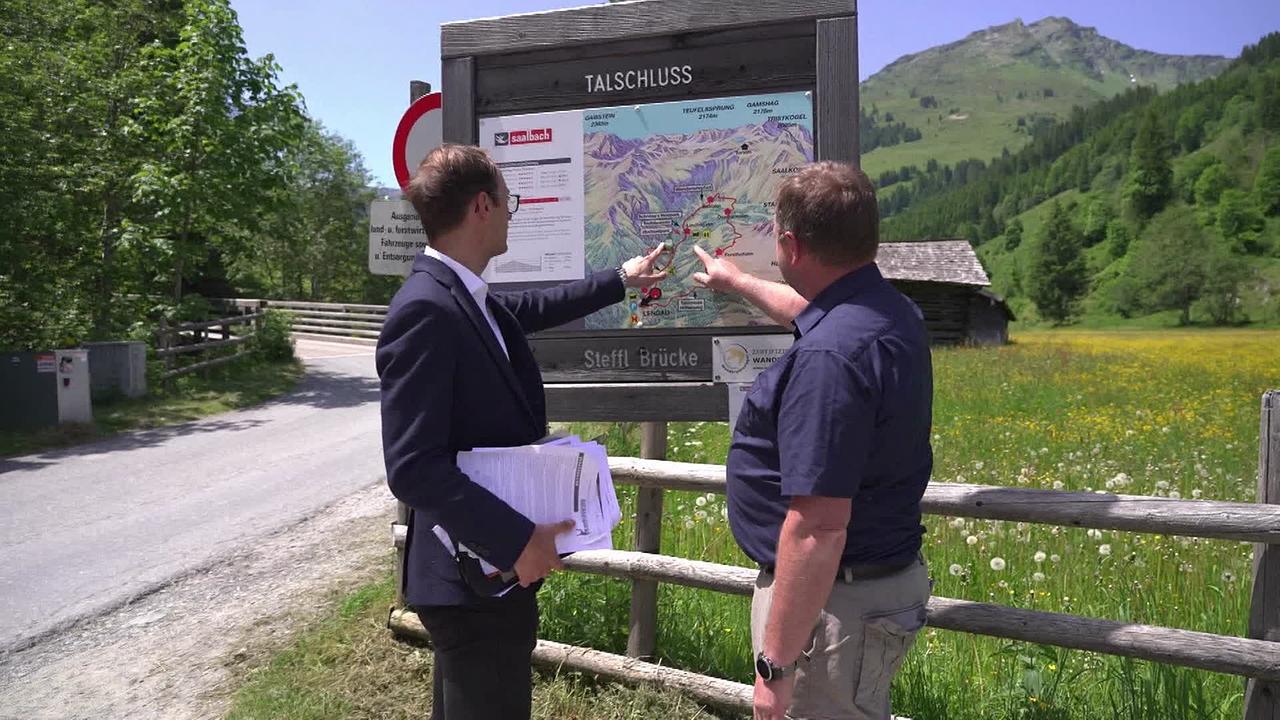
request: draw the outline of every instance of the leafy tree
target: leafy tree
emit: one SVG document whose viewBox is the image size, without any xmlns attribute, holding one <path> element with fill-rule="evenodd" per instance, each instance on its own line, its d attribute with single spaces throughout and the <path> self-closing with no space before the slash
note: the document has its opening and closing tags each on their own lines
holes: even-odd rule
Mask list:
<svg viewBox="0 0 1280 720">
<path fill-rule="evenodd" d="M 1205 283 L 1202 291 L 1201 304 L 1213 323 L 1217 325 L 1231 324 L 1236 321 L 1241 301 L 1241 288 L 1252 275 L 1252 270 L 1247 262 L 1224 246 L 1220 244 L 1212 249 L 1205 261 Z"/>
<path fill-rule="evenodd" d="M 1175 174 L 1174 184 L 1178 196 L 1187 203 L 1195 203 L 1195 184 L 1209 167 L 1221 163 L 1221 160 L 1212 154 L 1206 152 L 1192 156 L 1185 161 Z"/>
<path fill-rule="evenodd" d="M 1216 205 L 1223 192 L 1232 186 L 1232 180 L 1225 165 L 1219 161 L 1211 165 L 1201 173 L 1194 186 L 1194 198 L 1197 205 L 1207 207 Z"/>
<path fill-rule="evenodd" d="M 367 189 L 370 181 L 361 159 L 349 142 L 326 131 L 317 121 L 306 122 L 301 141 L 290 147 L 283 158 L 288 183 L 279 191 L 264 221 L 264 231 L 243 259 L 244 282 L 254 282 L 272 297 L 318 300 L 369 299 L 366 286 L 372 277 L 362 261 L 367 251 L 367 207 L 374 194 Z"/>
<path fill-rule="evenodd" d="M 1148 111 L 1144 116 L 1133 142 L 1131 151 L 1130 174 L 1125 194 L 1130 206 L 1139 218 L 1144 219 L 1151 217 L 1163 208 L 1172 195 L 1172 177 L 1169 144 L 1159 117 L 1154 111 Z"/>
<path fill-rule="evenodd" d="M 1108 246 L 1108 252 L 1113 259 L 1124 257 L 1128 251 L 1133 238 L 1133 233 L 1125 222 L 1119 219 L 1113 219 L 1106 225 L 1105 240 Z"/>
<path fill-rule="evenodd" d="M 1105 240 L 1107 228 L 1116 215 L 1110 203 L 1100 198 L 1092 198 L 1085 204 L 1084 223 L 1082 234 L 1083 242 L 1086 247 L 1091 247 Z"/>
<path fill-rule="evenodd" d="M 150 259 L 172 267 L 172 297 L 175 302 L 182 297 L 185 279 L 208 257 L 208 243 L 235 254 L 256 224 L 261 206 L 284 181 L 284 172 L 273 160 L 298 139 L 302 124 L 295 90 L 276 86 L 277 67 L 270 56 L 254 62 L 246 56 L 235 15 L 226 0 L 187 0 L 178 42 L 174 47 L 152 46 L 146 52 L 146 65 L 159 81 L 139 103 L 136 129 L 145 135 L 155 151 L 134 174 L 135 200 L 150 213 L 150 222 L 138 228 L 135 237 L 147 246 Z"/>
<path fill-rule="evenodd" d="M 1130 258 L 1126 256 L 1118 259 L 1102 270 L 1094 279 L 1095 289 L 1086 301 L 1092 310 L 1108 314 L 1114 314 L 1126 318 L 1133 316 L 1141 309 L 1141 290 L 1130 272 Z"/>
<path fill-rule="evenodd" d="M 1004 234 L 1006 248 L 1010 251 L 1014 250 L 1022 244 L 1024 228 L 1020 219 L 1015 218 L 1007 224 Z"/>
<path fill-rule="evenodd" d="M 1080 251 L 1082 242 L 1079 232 L 1071 222 L 1068 209 L 1055 200 L 1048 220 L 1038 240 L 1031 248 L 1027 281 L 1029 297 L 1036 305 L 1042 317 L 1057 323 L 1065 321 L 1071 314 L 1074 304 L 1086 287 L 1086 268 Z"/>
<path fill-rule="evenodd" d="M 1203 138 L 1207 115 L 1202 105 L 1196 104 L 1184 110 L 1179 116 L 1175 129 L 1174 138 L 1179 147 L 1185 152 L 1189 153 L 1199 148 Z"/>
<path fill-rule="evenodd" d="M 1209 237 L 1195 220 L 1189 208 L 1176 206 L 1153 218 L 1131 251 L 1130 271 L 1137 286 L 1143 289 L 1142 308 L 1149 311 L 1175 309 L 1180 311 L 1179 322 L 1184 325 L 1189 324 L 1191 307 L 1203 292 L 1207 277 L 1207 261 L 1211 248 Z"/>
<path fill-rule="evenodd" d="M 340 300 L 386 301 L 398 279 L 372 276 L 364 269 L 368 176 L 350 144 L 305 121 L 298 92 L 280 85 L 272 58 L 248 59 L 229 0 L 23 0 L 4 4 L 4 50 L 0 57 L 0 229 L 0 348 L 43 348 L 74 344 L 93 337 L 120 337 L 159 314 L 175 317 L 211 312 L 198 293 L 228 294 L 245 291 Z M 284 287 L 280 267 L 289 269 L 292 292 Z M 293 253 L 275 252 L 287 240 Z"/>
<path fill-rule="evenodd" d="M 1260 232 L 1264 226 L 1264 217 L 1253 201 L 1252 197 L 1240 190 L 1232 188 L 1223 192 L 1217 211 L 1217 227 L 1233 250 L 1244 253 L 1257 252 L 1261 249 L 1258 245 Z"/>
<path fill-rule="evenodd" d="M 1273 143 L 1264 155 L 1254 182 L 1254 196 L 1259 208 L 1267 215 L 1274 215 L 1280 212 L 1280 143 Z"/>
</svg>

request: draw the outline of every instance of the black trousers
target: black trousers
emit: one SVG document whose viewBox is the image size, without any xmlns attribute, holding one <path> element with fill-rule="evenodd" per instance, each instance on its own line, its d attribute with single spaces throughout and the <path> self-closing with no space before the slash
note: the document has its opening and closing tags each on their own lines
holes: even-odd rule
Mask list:
<svg viewBox="0 0 1280 720">
<path fill-rule="evenodd" d="M 432 720 L 524 720 L 531 715 L 531 654 L 536 644 L 539 614 L 535 588 L 516 587 L 501 598 L 488 598 L 465 606 L 435 606 L 415 608 L 431 638 L 434 653 Z"/>
</svg>

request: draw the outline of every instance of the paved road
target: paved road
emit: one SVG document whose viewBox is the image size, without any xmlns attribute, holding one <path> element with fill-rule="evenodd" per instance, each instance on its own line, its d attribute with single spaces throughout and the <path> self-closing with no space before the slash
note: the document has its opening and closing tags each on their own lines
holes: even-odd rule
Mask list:
<svg viewBox="0 0 1280 720">
<path fill-rule="evenodd" d="M 298 351 L 307 362 L 308 375 L 295 392 L 264 405 L 175 426 L 132 433 L 96 443 L 0 461 L 0 655 L 34 644 L 83 618 L 101 614 L 210 565 L 277 528 L 311 515 L 319 508 L 383 480 L 378 413 L 378 387 L 371 348 L 299 340 Z"/>
</svg>

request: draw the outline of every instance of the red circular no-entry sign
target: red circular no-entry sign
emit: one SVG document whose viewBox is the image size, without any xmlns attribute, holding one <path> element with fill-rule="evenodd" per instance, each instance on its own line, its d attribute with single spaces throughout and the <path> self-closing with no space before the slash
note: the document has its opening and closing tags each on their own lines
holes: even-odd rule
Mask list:
<svg viewBox="0 0 1280 720">
<path fill-rule="evenodd" d="M 396 130 L 393 142 L 393 165 L 396 178 L 402 189 L 407 185 L 417 167 L 430 151 L 442 144 L 442 93 L 436 92 L 425 95 L 411 104 L 402 117 Z"/>
</svg>

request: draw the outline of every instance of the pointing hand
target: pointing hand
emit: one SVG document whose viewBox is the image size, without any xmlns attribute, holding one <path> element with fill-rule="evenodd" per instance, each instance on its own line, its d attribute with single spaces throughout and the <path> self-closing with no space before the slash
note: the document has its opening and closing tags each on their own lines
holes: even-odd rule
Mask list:
<svg viewBox="0 0 1280 720">
<path fill-rule="evenodd" d="M 640 287 L 654 284 L 666 278 L 669 273 L 665 270 L 659 273 L 653 273 L 653 266 L 659 256 L 665 249 L 665 243 L 659 243 L 659 245 L 646 255 L 633 257 L 621 266 L 626 276 L 625 285 L 629 287 Z"/>
<path fill-rule="evenodd" d="M 714 258 L 701 248 L 695 245 L 692 249 L 704 265 L 705 272 L 697 272 L 691 276 L 694 281 L 700 285 L 720 292 L 735 292 L 740 278 L 745 274 L 732 261 L 721 257 Z"/>
</svg>

